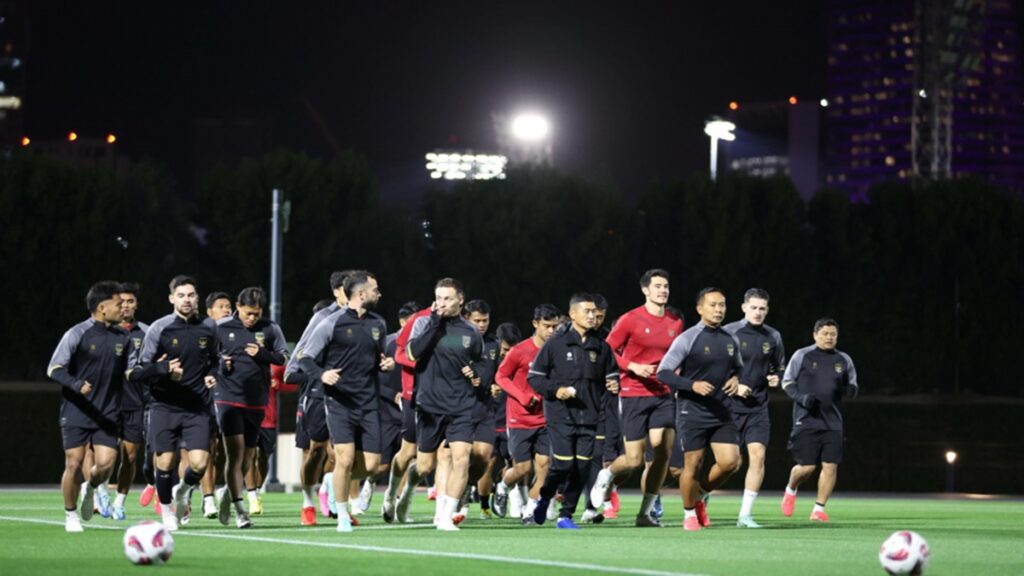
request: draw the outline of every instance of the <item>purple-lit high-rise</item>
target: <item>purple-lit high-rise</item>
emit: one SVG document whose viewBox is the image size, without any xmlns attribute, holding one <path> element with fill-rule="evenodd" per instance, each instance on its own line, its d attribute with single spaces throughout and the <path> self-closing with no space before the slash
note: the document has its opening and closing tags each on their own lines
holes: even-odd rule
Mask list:
<svg viewBox="0 0 1024 576">
<path fill-rule="evenodd" d="M 1011 0 L 979 0 L 957 4 L 947 0 L 832 0 L 828 16 L 829 37 L 828 56 L 826 185 L 847 191 L 852 197 L 862 198 L 871 185 L 885 180 L 975 177 L 1020 192 L 1024 192 L 1024 92 L 1021 81 L 1020 48 Z M 939 33 L 928 36 L 927 26 L 937 27 Z"/>
</svg>

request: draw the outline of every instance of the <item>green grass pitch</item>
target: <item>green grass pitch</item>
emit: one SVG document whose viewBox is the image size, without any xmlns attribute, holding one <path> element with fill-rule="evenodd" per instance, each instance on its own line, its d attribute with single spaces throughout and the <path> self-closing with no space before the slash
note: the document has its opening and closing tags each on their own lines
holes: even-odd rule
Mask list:
<svg viewBox="0 0 1024 576">
<path fill-rule="evenodd" d="M 124 528 L 137 521 L 156 518 L 151 509 L 138 507 L 136 489 L 129 497 L 127 523 L 94 517 L 81 535 L 64 533 L 60 492 L 53 490 L 0 490 L 0 575 L 89 576 L 153 571 L 166 575 L 212 573 L 224 576 L 270 574 L 282 576 L 381 574 L 468 575 L 599 574 L 749 576 L 809 574 L 861 575 L 884 574 L 876 559 L 880 544 L 893 530 L 908 529 L 920 532 L 933 548 L 929 575 L 1024 575 L 1024 502 L 1008 500 L 950 500 L 837 497 L 828 505 L 832 522 L 824 526 L 807 521 L 813 499 L 809 492 L 800 496 L 794 518 L 781 516 L 778 494 L 764 494 L 757 503 L 754 514 L 766 528 L 755 530 L 735 528 L 739 497 L 718 495 L 711 500 L 712 527 L 696 534 L 681 530 L 682 507 L 677 492 L 666 492 L 665 528 L 634 528 L 631 523 L 640 499 L 634 495 L 623 496 L 621 518 L 574 532 L 558 531 L 549 523 L 541 527 L 523 527 L 511 520 L 479 520 L 477 505 L 459 533 L 439 533 L 428 524 L 434 506 L 418 494 L 412 515 L 423 523 L 411 526 L 385 525 L 376 514 L 368 514 L 353 534 L 337 534 L 329 520 L 314 528 L 299 527 L 300 494 L 269 494 L 264 497 L 265 514 L 254 518 L 254 528 L 244 531 L 198 517 L 175 535 L 175 554 L 165 567 L 132 567 L 123 556 L 121 540 Z M 370 511 L 378 511 L 381 495 L 378 491 Z"/>
</svg>

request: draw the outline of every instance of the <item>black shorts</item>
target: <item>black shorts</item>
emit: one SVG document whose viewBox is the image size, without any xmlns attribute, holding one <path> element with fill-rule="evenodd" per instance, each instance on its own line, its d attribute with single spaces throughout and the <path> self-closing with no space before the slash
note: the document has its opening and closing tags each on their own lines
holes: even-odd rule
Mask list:
<svg viewBox="0 0 1024 576">
<path fill-rule="evenodd" d="M 598 426 L 598 436 L 604 436 L 604 446 L 602 454 L 599 454 L 604 462 L 609 462 L 613 461 L 624 452 L 624 447 L 620 423 L 617 412 L 618 410 L 618 397 L 611 397 L 610 403 L 606 403 L 606 410 L 604 411 L 603 426 Z"/>
<path fill-rule="evenodd" d="M 118 436 L 118 431 L 114 425 L 93 425 L 91 426 L 61 426 L 62 443 L 65 450 L 86 446 L 93 445 L 105 446 L 117 449 L 119 445 Z"/>
<path fill-rule="evenodd" d="M 551 445 L 547 427 L 534 429 L 508 429 L 508 441 L 510 454 L 514 463 L 531 461 L 535 455 L 551 456 Z"/>
<path fill-rule="evenodd" d="M 557 466 L 556 461 L 568 461 L 575 460 L 592 461 L 595 454 L 596 428 L 575 426 L 548 426 L 548 435 L 551 446 L 552 466 Z"/>
<path fill-rule="evenodd" d="M 684 458 L 683 454 L 682 443 L 677 440 L 673 441 L 670 449 L 669 466 L 671 468 L 683 469 L 684 465 Z"/>
<path fill-rule="evenodd" d="M 436 415 L 419 408 L 416 408 L 416 431 L 418 452 L 435 453 L 443 441 L 473 443 L 474 423 L 471 413 L 456 415 Z"/>
<path fill-rule="evenodd" d="M 499 464 L 503 465 L 511 461 L 511 457 L 509 435 L 507 431 L 496 431 L 494 449 L 494 455 L 499 459 Z"/>
<path fill-rule="evenodd" d="M 121 412 L 121 421 L 120 436 L 124 441 L 136 444 L 142 444 L 145 440 L 145 419 L 143 410 L 127 410 Z"/>
<path fill-rule="evenodd" d="M 733 419 L 739 433 L 740 443 L 744 445 L 755 443 L 759 443 L 767 446 L 770 438 L 770 418 L 768 410 L 766 406 L 765 409 L 754 412 L 746 413 L 733 413 Z"/>
<path fill-rule="evenodd" d="M 735 424 L 731 419 L 727 421 L 700 422 L 686 421 L 680 417 L 677 423 L 677 440 L 680 444 L 683 452 L 703 450 L 712 443 L 739 444 L 739 434 Z"/>
<path fill-rule="evenodd" d="M 493 446 L 495 443 L 496 434 L 494 428 L 493 417 L 486 417 L 474 423 L 473 440 L 474 443 L 485 443 Z"/>
<path fill-rule="evenodd" d="M 179 449 L 209 451 L 211 438 L 210 419 L 209 415 L 205 410 L 201 412 L 191 412 L 167 409 L 159 406 L 155 406 L 150 409 L 150 417 L 147 438 L 154 453 L 172 452 Z"/>
<path fill-rule="evenodd" d="M 412 444 L 416 444 L 416 411 L 414 402 L 403 398 L 402 401 L 402 416 L 401 439 Z"/>
<path fill-rule="evenodd" d="M 265 455 L 269 455 L 274 453 L 277 444 L 278 432 L 276 428 L 267 428 L 261 427 L 259 430 L 259 434 L 257 442 L 257 449 Z"/>
<path fill-rule="evenodd" d="M 251 408 L 235 406 L 224 404 L 217 404 L 217 421 L 222 435 L 226 437 L 243 435 L 246 448 L 255 448 L 258 443 L 261 425 L 265 412 L 263 408 Z"/>
<path fill-rule="evenodd" d="M 823 462 L 837 464 L 841 463 L 843 456 L 843 432 L 838 430 L 813 430 L 802 429 L 794 430 L 789 439 L 788 448 L 791 452 L 797 464 L 804 465 L 815 465 Z"/>
<path fill-rule="evenodd" d="M 303 430 L 306 440 L 314 442 L 326 442 L 330 437 L 329 429 L 326 418 L 326 411 L 323 398 L 316 398 L 307 396 L 304 401 L 302 422 Z"/>
<path fill-rule="evenodd" d="M 622 436 L 625 441 L 635 441 L 647 438 L 649 429 L 664 428 L 675 428 L 675 402 L 671 395 L 665 396 L 619 398 L 619 417 Z"/>
<path fill-rule="evenodd" d="M 390 419 L 380 419 L 381 439 L 381 464 L 390 464 L 401 447 L 402 434 L 402 426 L 401 421 Z"/>
<path fill-rule="evenodd" d="M 354 444 L 356 450 L 370 453 L 381 454 L 381 425 L 378 410 L 372 409 L 353 408 L 333 398 L 329 398 L 325 400 L 326 410 L 326 420 L 330 435 L 331 442 L 335 445 L 344 444 Z"/>
</svg>

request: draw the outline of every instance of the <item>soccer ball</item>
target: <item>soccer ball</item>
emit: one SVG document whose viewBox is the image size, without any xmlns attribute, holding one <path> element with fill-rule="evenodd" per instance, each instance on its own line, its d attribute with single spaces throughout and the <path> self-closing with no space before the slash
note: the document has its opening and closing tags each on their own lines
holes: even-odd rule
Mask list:
<svg viewBox="0 0 1024 576">
<path fill-rule="evenodd" d="M 143 521 L 127 529 L 123 539 L 125 556 L 134 564 L 141 565 L 162 564 L 169 560 L 174 550 L 174 542 L 172 536 L 161 523 L 153 521 Z"/>
<path fill-rule="evenodd" d="M 891 535 L 883 542 L 879 554 L 879 561 L 888 574 L 902 574 L 921 575 L 928 566 L 930 559 L 930 549 L 928 544 L 922 536 L 912 531 L 897 531 Z"/>
</svg>

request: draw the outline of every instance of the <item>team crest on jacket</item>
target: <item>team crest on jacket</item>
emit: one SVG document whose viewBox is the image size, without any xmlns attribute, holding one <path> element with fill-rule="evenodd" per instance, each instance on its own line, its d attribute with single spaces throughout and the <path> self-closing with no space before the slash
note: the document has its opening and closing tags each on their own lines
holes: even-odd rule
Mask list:
<svg viewBox="0 0 1024 576">
<path fill-rule="evenodd" d="M 746 340 L 740 340 L 741 344 L 740 345 L 742 350 L 746 350 L 748 345 Z"/>
<path fill-rule="evenodd" d="M 842 374 L 844 370 L 842 363 L 835 363 L 834 368 L 836 373 L 838 374 Z"/>
<path fill-rule="evenodd" d="M 770 352 L 771 346 L 769 342 L 764 342 L 762 345 L 762 350 L 763 354 L 769 354 Z"/>
<path fill-rule="evenodd" d="M 595 351 L 590 351 L 589 354 L 589 358 L 591 362 L 592 363 L 596 363 L 597 359 L 597 352 Z"/>
<path fill-rule="evenodd" d="M 133 345 L 136 349 L 140 349 L 142 345 L 142 339 L 140 338 L 133 338 L 132 341 Z"/>
<path fill-rule="evenodd" d="M 255 333 L 254 336 L 256 343 L 260 345 L 261 346 L 264 344 L 265 340 L 265 333 L 261 331 Z"/>
<path fill-rule="evenodd" d="M 735 348 L 734 344 L 728 344 L 726 348 L 729 355 L 729 356 L 733 356 L 735 352 Z"/>
<path fill-rule="evenodd" d="M 228 335 L 228 337 L 229 341 L 233 342 L 236 338 L 236 337 L 234 332 L 230 332 Z"/>
<path fill-rule="evenodd" d="M 122 356 L 124 348 L 123 344 L 121 343 L 117 343 L 114 347 L 115 355 L 118 357 Z"/>
<path fill-rule="evenodd" d="M 472 340 L 473 339 L 469 336 L 464 336 L 463 335 L 462 340 L 463 347 L 467 349 L 471 346 Z"/>
<path fill-rule="evenodd" d="M 173 338 L 171 342 L 171 346 L 174 347 L 178 347 L 178 345 L 179 343 L 177 338 Z"/>
<path fill-rule="evenodd" d="M 495 349 L 491 349 L 489 353 L 490 360 L 496 360 L 497 354 L 497 350 Z"/>
<path fill-rule="evenodd" d="M 566 355 L 566 361 L 570 361 L 569 362 L 573 361 L 573 356 L 572 352 L 567 352 Z"/>
<path fill-rule="evenodd" d="M 670 337 L 674 337 L 675 335 L 675 331 L 674 329 L 670 329 L 668 330 L 668 334 Z"/>
<path fill-rule="evenodd" d="M 372 327 L 371 330 L 371 335 L 374 340 L 379 340 L 380 336 L 381 333 L 379 328 L 377 327 Z"/>
<path fill-rule="evenodd" d="M 203 349 L 207 348 L 209 341 L 208 337 L 202 336 L 204 337 L 199 337 L 198 341 L 199 349 Z M 172 344 L 175 345 L 176 347 L 176 344 Z"/>
<path fill-rule="evenodd" d="M 705 346 L 703 350 L 704 354 L 710 354 L 711 351 L 709 346 Z"/>
</svg>

